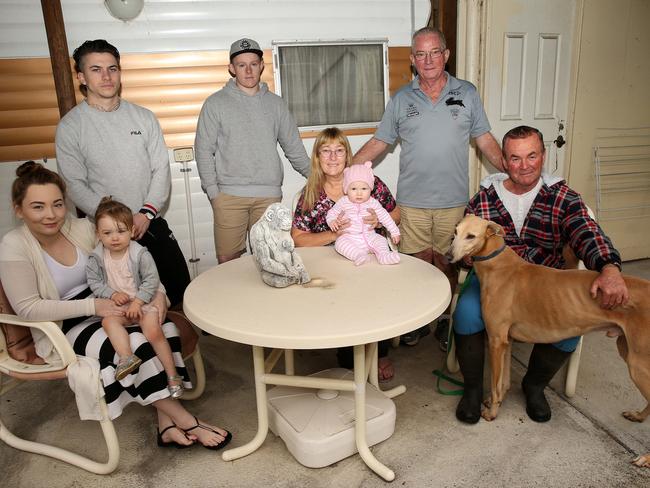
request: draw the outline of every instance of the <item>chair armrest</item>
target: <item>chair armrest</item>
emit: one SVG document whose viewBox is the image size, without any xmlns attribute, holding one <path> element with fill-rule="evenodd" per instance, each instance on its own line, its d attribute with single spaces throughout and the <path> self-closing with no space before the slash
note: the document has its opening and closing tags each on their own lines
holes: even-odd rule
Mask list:
<svg viewBox="0 0 650 488">
<path fill-rule="evenodd" d="M 0 323 L 10 324 L 19 326 L 35 328 L 40 330 L 46 335 L 61 358 L 62 364 L 57 365 L 57 369 L 61 369 L 65 368 L 77 360 L 75 352 L 58 325 L 50 321 L 28 321 L 20 319 L 17 315 L 0 314 Z"/>
<path fill-rule="evenodd" d="M 469 273 L 470 269 L 465 268 L 460 266 L 458 276 L 458 285 L 461 285 L 466 279 Z"/>
</svg>

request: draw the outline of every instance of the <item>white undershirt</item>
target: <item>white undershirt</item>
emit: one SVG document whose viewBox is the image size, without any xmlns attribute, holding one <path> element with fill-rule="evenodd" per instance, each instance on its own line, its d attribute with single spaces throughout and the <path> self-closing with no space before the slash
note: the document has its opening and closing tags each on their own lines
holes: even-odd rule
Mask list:
<svg viewBox="0 0 650 488">
<path fill-rule="evenodd" d="M 86 268 L 88 257 L 75 246 L 77 257 L 76 262 L 70 266 L 63 265 L 54 259 L 43 250 L 42 253 L 46 264 L 49 270 L 54 282 L 61 300 L 67 300 L 74 297 L 87 288 Z"/>
<path fill-rule="evenodd" d="M 494 182 L 495 189 L 504 206 L 509 213 L 513 221 L 517 235 L 519 236 L 524 223 L 532 204 L 543 184 L 541 177 L 533 189 L 521 195 L 515 194 L 506 189 L 504 185 L 505 180 Z"/>
</svg>

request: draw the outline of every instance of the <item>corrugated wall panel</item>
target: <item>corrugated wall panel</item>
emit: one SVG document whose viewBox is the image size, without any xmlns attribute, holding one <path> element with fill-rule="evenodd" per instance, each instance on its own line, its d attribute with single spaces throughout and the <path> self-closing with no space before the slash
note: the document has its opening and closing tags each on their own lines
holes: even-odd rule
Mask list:
<svg viewBox="0 0 650 488">
<path fill-rule="evenodd" d="M 86 39 L 107 38 L 124 53 L 138 53 L 195 50 L 225 50 L 237 38 L 249 36 L 258 40 L 263 48 L 271 48 L 271 40 L 304 39 L 326 39 L 387 37 L 391 46 L 409 46 L 413 20 L 416 27 L 423 25 L 428 17 L 430 1 L 426 0 L 333 0 L 325 2 L 321 0 L 249 0 L 245 1 L 193 0 L 178 1 L 146 0 L 143 12 L 133 21 L 126 23 L 113 18 L 106 10 L 101 0 L 61 0 L 70 52 Z M 0 58 L 48 56 L 47 45 L 40 0 L 0 0 Z"/>
<path fill-rule="evenodd" d="M 123 98 L 146 107 L 153 111 L 160 121 L 168 147 L 192 145 L 198 115 L 203 101 L 212 93 L 221 88 L 230 77 L 227 67 L 228 58 L 227 51 L 143 54 L 125 54 L 122 59 Z M 53 141 L 58 117 L 58 112 L 49 59 L 45 58 L 0 60 L 0 161 L 14 161 L 19 159 L 54 157 Z M 389 52 L 391 94 L 410 79 L 408 56 L 409 47 L 390 47 Z M 274 87 L 272 63 L 268 63 L 262 77 L 272 91 Z M 272 57 L 270 51 L 265 51 L 265 59 Z M 367 129 L 350 133 L 369 133 Z M 81 100 L 83 96 L 77 91 L 77 101 Z M 20 83 L 20 78 L 25 79 L 25 83 Z"/>
</svg>

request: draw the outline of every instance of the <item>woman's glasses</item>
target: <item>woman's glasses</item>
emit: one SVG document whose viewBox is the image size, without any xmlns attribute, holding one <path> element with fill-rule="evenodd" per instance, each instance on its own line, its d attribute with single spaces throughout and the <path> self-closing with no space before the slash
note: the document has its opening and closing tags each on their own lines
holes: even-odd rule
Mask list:
<svg viewBox="0 0 650 488">
<path fill-rule="evenodd" d="M 325 148 L 323 148 L 318 151 L 320 155 L 329 158 L 333 155 L 334 155 L 338 158 L 343 156 L 347 153 L 345 148 L 338 148 L 334 150 Z"/>
</svg>

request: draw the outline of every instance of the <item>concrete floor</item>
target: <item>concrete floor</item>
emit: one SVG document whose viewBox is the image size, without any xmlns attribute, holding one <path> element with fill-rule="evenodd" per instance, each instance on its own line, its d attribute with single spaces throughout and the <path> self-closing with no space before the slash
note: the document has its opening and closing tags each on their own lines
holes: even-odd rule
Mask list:
<svg viewBox="0 0 650 488">
<path fill-rule="evenodd" d="M 408 392 L 394 399 L 398 413 L 394 436 L 371 449 L 377 458 L 396 472 L 395 486 L 406 487 L 646 487 L 650 487 L 650 469 L 641 469 L 628 464 L 633 455 L 650 452 L 650 420 L 642 424 L 628 422 L 620 414 L 622 410 L 643 408 L 644 400 L 629 378 L 625 364 L 618 356 L 614 341 L 599 333 L 586 336 L 576 394 L 571 400 L 563 396 L 563 371 L 555 378 L 547 394 L 554 412 L 551 422 L 537 425 L 526 417 L 520 383 L 530 345 L 516 345 L 512 388 L 495 422 L 482 421 L 473 426 L 461 425 L 453 415 L 458 397 L 438 395 L 431 371 L 444 363 L 432 333 L 414 348 L 401 346 L 390 353 L 396 369 L 396 384 L 405 383 Z M 133 406 L 114 422 L 121 445 L 121 460 L 116 472 L 107 476 L 94 475 L 46 457 L 24 453 L 0 443 L 0 483 L 4 487 L 101 487 L 112 488 L 143 487 L 371 487 L 387 485 L 355 455 L 323 469 L 307 469 L 295 461 L 281 440 L 270 434 L 259 451 L 233 462 L 223 462 L 218 454 L 197 446 L 187 450 L 161 449 L 156 446 L 153 409 Z M 1 418 L 16 435 L 83 451 L 100 459 L 106 454 L 96 422 L 79 422 L 72 393 L 64 384 L 30 382 L 11 391 L 0 399 Z M 206 391 L 201 398 L 185 405 L 202 418 L 234 431 L 233 447 L 244 444 L 256 434 L 256 417 L 250 348 L 212 337 L 200 338 L 209 380 Z M 337 366 L 334 351 L 302 351 L 295 355 L 298 375 Z M 625 272 L 650 278 L 650 260 L 625 264 Z"/>
</svg>

